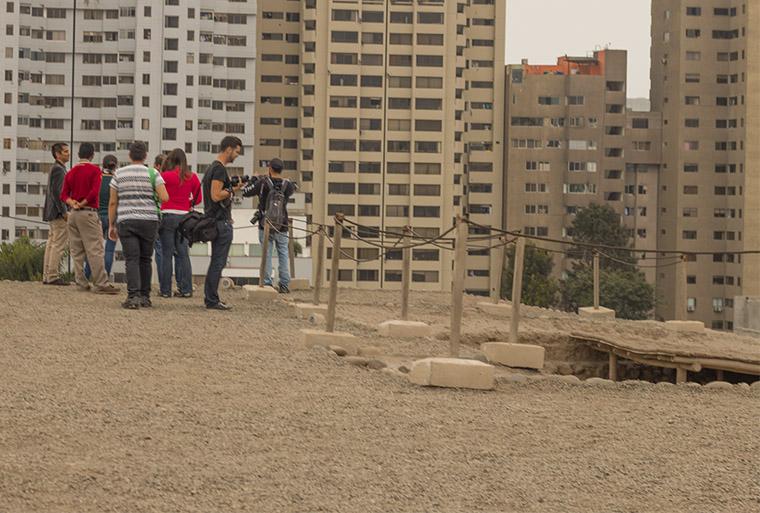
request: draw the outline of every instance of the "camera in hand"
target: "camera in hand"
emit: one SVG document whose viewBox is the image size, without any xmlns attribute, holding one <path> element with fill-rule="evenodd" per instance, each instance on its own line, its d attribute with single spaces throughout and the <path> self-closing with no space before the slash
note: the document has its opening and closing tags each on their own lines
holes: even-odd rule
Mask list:
<svg viewBox="0 0 760 513">
<path fill-rule="evenodd" d="M 230 180 L 232 187 L 236 187 L 240 184 L 246 184 L 251 180 L 250 176 L 246 175 L 242 175 L 244 176 L 231 176 Z"/>
<path fill-rule="evenodd" d="M 260 210 L 256 210 L 256 211 L 253 216 L 250 220 L 251 225 L 255 225 L 259 223 L 262 217 L 262 213 Z"/>
</svg>

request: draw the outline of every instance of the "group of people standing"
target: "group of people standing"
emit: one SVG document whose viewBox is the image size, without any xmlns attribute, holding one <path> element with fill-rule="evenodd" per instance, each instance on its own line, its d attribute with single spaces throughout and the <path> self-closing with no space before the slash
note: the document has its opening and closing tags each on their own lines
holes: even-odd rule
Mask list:
<svg viewBox="0 0 760 513">
<path fill-rule="evenodd" d="M 205 216 L 214 219 L 217 235 L 211 242 L 211 257 L 204 288 L 204 302 L 207 309 L 230 310 L 230 306 L 220 300 L 218 292 L 222 271 L 226 265 L 233 237 L 231 208 L 233 196 L 244 184 L 232 182 L 226 168 L 241 154 L 243 144 L 238 137 L 228 136 L 222 140 L 217 158 L 205 172 L 203 182 L 189 169 L 185 152 L 178 148 L 156 158 L 153 167 L 146 166 L 147 148 L 141 141 L 130 144 L 129 164 L 118 169 L 118 160 L 112 155 L 105 156 L 101 168 L 92 162 L 95 152 L 92 144 L 82 143 L 78 151 L 79 162 L 67 172 L 65 166 L 70 159 L 70 148 L 64 143 L 53 144 L 52 151 L 55 162 L 50 171 L 43 218 L 49 225 L 49 235 L 45 250 L 43 280 L 44 285 L 68 285 L 60 275 L 60 262 L 68 243 L 74 263 L 75 284 L 81 290 L 92 290 L 98 294 L 119 294 L 119 289 L 109 282 L 117 239 L 121 242 L 125 262 L 127 297 L 122 306 L 128 309 L 151 307 L 152 258 L 155 251 L 161 297 L 189 298 L 193 296 L 192 275 L 188 241 L 177 234 L 183 217 L 203 200 Z M 282 162 L 274 158 L 270 163 L 268 180 L 254 177 L 244 191 L 246 196 L 258 195 L 260 210 L 266 205 L 266 196 L 272 187 L 281 188 L 288 198 L 294 193 L 294 185 L 280 177 Z M 277 246 L 279 261 L 279 291 L 287 294 L 289 281 L 287 243 L 281 244 L 282 232 L 274 231 L 272 235 L 264 284 L 271 285 L 271 260 L 273 246 Z M 173 273 L 178 289 L 172 291 Z M 260 241 L 263 237 L 263 224 L 260 228 Z"/>
</svg>

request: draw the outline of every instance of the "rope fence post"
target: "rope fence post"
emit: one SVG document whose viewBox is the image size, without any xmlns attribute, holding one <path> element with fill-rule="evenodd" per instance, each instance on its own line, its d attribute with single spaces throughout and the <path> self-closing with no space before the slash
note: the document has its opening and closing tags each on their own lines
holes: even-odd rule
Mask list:
<svg viewBox="0 0 760 513">
<path fill-rule="evenodd" d="M 334 332 L 335 325 L 338 279 L 340 260 L 341 244 L 344 214 L 338 212 L 334 218 L 334 230 L 332 254 L 329 297 L 326 324 L 326 332 Z"/>
<path fill-rule="evenodd" d="M 320 227 L 318 231 L 316 249 L 317 247 L 317 264 L 314 279 L 313 302 L 314 305 L 320 305 L 320 299 L 321 287 L 324 276 L 325 234 L 324 227 Z"/>
<path fill-rule="evenodd" d="M 518 237 L 514 263 L 512 295 L 512 313 L 510 323 L 510 343 L 519 343 L 519 336 L 518 331 L 519 327 L 520 309 L 523 275 L 525 247 L 526 242 L 524 237 Z"/>
<path fill-rule="evenodd" d="M 409 298 L 411 279 L 411 270 L 412 250 L 409 246 L 411 245 L 411 227 L 407 224 L 403 230 L 404 235 L 403 242 L 404 245 L 403 254 L 402 287 L 401 308 L 401 320 L 408 321 Z"/>
<path fill-rule="evenodd" d="M 264 220 L 263 239 L 261 243 L 262 248 L 262 252 L 260 268 L 259 275 L 259 287 L 262 288 L 264 287 L 264 278 L 266 274 L 266 269 L 267 263 L 269 259 L 268 256 L 269 244 L 270 226 L 269 222 L 265 218 Z"/>
<path fill-rule="evenodd" d="M 290 275 L 291 279 L 295 278 L 295 256 L 294 247 L 295 245 L 293 235 L 294 237 L 292 222 L 288 226 L 288 245 L 289 263 L 289 267 Z"/>
<path fill-rule="evenodd" d="M 687 259 L 685 254 L 681 254 L 681 265 L 679 266 L 677 282 L 677 291 L 676 298 L 679 292 L 683 294 L 683 304 L 679 305 L 677 301 L 675 306 L 676 310 L 674 318 L 677 320 L 687 320 L 688 316 L 688 283 L 687 276 Z"/>
<path fill-rule="evenodd" d="M 506 254 L 506 245 L 502 245 L 498 247 L 491 249 L 491 258 L 494 263 L 491 267 L 492 271 L 491 276 L 490 299 L 493 304 L 498 304 L 501 298 L 501 285 L 504 269 L 504 261 Z M 498 237 L 498 242 L 506 244 L 506 237 Z"/>
<path fill-rule="evenodd" d="M 593 306 L 595 310 L 599 310 L 600 304 L 600 257 L 599 252 L 595 250 L 593 253 Z"/>
<path fill-rule="evenodd" d="M 464 284 L 466 272 L 466 251 L 468 232 L 468 225 L 461 216 L 457 216 L 456 221 L 457 226 L 454 265 L 454 271 L 452 293 L 452 314 L 451 321 L 450 354 L 453 357 L 458 357 L 461 334 L 463 307 Z"/>
</svg>

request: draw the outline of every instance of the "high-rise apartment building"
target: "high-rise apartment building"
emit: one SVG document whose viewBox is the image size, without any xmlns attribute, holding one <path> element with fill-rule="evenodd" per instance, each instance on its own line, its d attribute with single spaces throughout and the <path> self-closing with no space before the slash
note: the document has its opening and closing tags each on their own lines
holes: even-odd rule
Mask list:
<svg viewBox="0 0 760 513">
<path fill-rule="evenodd" d="M 256 1 L 167 0 L 163 2 L 102 0 L 78 3 L 54 0 L 48 1 L 4 1 L 0 7 L 0 84 L 2 112 L 0 123 L 0 204 L 2 208 L 0 227 L 3 242 L 24 235 L 45 239 L 47 230 L 40 218 L 51 158 L 49 149 L 54 142 L 74 142 L 73 155 L 81 141 L 95 143 L 97 160 L 112 152 L 125 163 L 129 143 L 135 140 L 147 141 L 152 155 L 178 147 L 186 151 L 191 168 L 201 172 L 212 162 L 224 134 L 238 135 L 244 141 L 244 153 L 229 170 L 241 174 L 253 168 L 256 36 Z"/>
<path fill-rule="evenodd" d="M 473 0 L 467 3 L 438 0 L 259 1 L 259 63 L 257 79 L 256 160 L 262 167 L 273 154 L 281 157 L 289 170 L 298 172 L 310 219 L 327 224 L 339 211 L 366 227 L 357 234 L 376 243 L 394 243 L 399 239 L 381 232 L 399 232 L 409 224 L 418 235 L 433 238 L 450 228 L 457 214 L 464 213 L 479 224 L 501 226 L 503 110 L 497 108 L 503 97 L 505 0 Z M 344 237 L 344 253 L 362 262 L 342 259 L 339 280 L 345 285 L 363 288 L 396 287 L 401 279 L 401 250 L 382 255 L 378 248 Z M 427 245 L 413 250 L 413 278 L 415 289 L 448 290 L 451 284 L 452 252 Z M 489 289 L 489 276 L 500 263 L 485 250 L 473 250 L 468 259 L 468 290 L 486 293 Z"/>
<path fill-rule="evenodd" d="M 505 223 L 509 230 L 519 230 L 530 235 L 570 240 L 573 236 L 571 225 L 578 210 L 591 204 L 608 204 L 621 216 L 621 221 L 629 231 L 635 248 L 655 250 L 657 237 L 657 203 L 659 164 L 661 157 L 661 117 L 658 113 L 632 111 L 626 108 L 627 54 L 621 50 L 596 51 L 591 57 L 560 57 L 555 65 L 532 65 L 525 61 L 521 64 L 507 66 L 505 112 L 505 160 L 507 172 L 504 195 L 506 207 Z M 560 273 L 570 263 L 558 253 L 555 258 L 555 272 Z M 654 284 L 655 270 L 647 270 L 648 279 Z M 548 249 L 562 249 L 554 243 Z"/>
<path fill-rule="evenodd" d="M 663 299 L 656 314 L 661 318 L 685 318 L 705 321 L 707 326 L 717 329 L 732 329 L 734 296 L 760 296 L 760 256 L 725 253 L 760 249 L 760 80 L 760 3 L 750 0 L 654 0 L 652 11 L 652 109 L 662 111 L 664 127 L 664 166 L 660 176 L 658 249 L 673 249 L 708 253 L 690 257 L 687 266 L 687 287 L 680 286 L 676 267 L 658 270 L 658 292 Z"/>
</svg>

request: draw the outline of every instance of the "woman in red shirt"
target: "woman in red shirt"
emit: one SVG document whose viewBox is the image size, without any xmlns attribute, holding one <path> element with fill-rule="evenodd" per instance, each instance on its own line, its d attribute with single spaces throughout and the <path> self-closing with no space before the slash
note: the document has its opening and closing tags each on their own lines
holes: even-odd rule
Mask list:
<svg viewBox="0 0 760 513">
<path fill-rule="evenodd" d="M 166 298 L 172 297 L 172 261 L 174 265 L 178 290 L 174 292 L 173 297 L 192 298 L 192 272 L 189 254 L 188 242 L 184 239 L 178 240 L 177 231 L 180 221 L 185 214 L 202 201 L 202 192 L 200 180 L 196 174 L 189 170 L 185 153 L 178 148 L 171 151 L 167 156 L 161 175 L 164 181 L 170 199 L 161 205 L 162 218 L 159 230 L 162 252 L 162 271 L 160 275 L 160 296 Z"/>
</svg>

